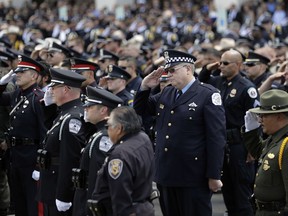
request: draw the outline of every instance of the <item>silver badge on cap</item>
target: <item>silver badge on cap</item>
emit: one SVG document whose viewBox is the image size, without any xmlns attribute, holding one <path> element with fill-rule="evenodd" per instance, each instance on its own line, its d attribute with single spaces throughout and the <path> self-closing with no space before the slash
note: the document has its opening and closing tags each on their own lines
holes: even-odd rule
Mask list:
<svg viewBox="0 0 288 216">
<path fill-rule="evenodd" d="M 109 65 L 108 67 L 108 71 L 110 74 L 113 70 L 113 65 Z"/>
<path fill-rule="evenodd" d="M 169 58 L 169 53 L 170 52 L 166 51 L 164 53 L 164 58 L 167 59 Z"/>
</svg>

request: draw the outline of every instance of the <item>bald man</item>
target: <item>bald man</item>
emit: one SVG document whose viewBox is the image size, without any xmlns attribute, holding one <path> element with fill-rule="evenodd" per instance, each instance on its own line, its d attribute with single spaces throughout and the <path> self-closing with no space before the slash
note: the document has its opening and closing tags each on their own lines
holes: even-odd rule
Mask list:
<svg viewBox="0 0 288 216">
<path fill-rule="evenodd" d="M 253 83 L 240 75 L 240 68 L 242 65 L 242 58 L 240 53 L 235 50 L 228 50 L 222 54 L 220 61 L 209 64 L 199 73 L 199 80 L 211 84 L 220 90 L 223 103 L 225 109 L 227 134 L 227 142 L 223 170 L 222 180 L 223 184 L 222 191 L 225 203 L 229 216 L 247 215 L 251 216 L 254 215 L 249 199 L 253 193 L 252 186 L 254 181 L 255 169 L 254 162 L 246 163 L 247 152 L 244 146 L 240 133 L 241 126 L 244 125 L 244 117 L 247 110 L 254 107 L 258 104 L 258 93 Z M 222 74 L 219 76 L 211 76 L 211 72 L 219 68 Z"/>
</svg>

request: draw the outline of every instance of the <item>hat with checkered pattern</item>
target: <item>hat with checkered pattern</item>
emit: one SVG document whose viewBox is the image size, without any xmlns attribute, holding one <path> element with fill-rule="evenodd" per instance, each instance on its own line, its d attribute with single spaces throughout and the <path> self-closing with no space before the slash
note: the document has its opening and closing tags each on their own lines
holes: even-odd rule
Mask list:
<svg viewBox="0 0 288 216">
<path fill-rule="evenodd" d="M 172 67 L 181 63 L 185 63 L 194 64 L 195 61 L 197 60 L 196 57 L 193 56 L 187 53 L 176 50 L 166 50 L 161 54 L 163 55 L 165 59 L 165 63 L 164 68 L 166 69 Z"/>
</svg>

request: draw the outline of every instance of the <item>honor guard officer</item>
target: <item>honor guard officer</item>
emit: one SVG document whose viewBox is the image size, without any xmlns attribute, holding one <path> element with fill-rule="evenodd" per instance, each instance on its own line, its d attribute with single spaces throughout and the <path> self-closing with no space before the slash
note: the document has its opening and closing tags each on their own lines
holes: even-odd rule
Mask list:
<svg viewBox="0 0 288 216">
<path fill-rule="evenodd" d="M 32 173 L 36 166 L 37 149 L 39 149 L 41 141 L 45 138 L 46 129 L 42 120 L 44 115 L 39 101 L 43 98 L 43 92 L 38 87 L 36 82 L 39 75 L 45 70 L 43 66 L 27 56 L 21 56 L 19 64 L 15 71 L 12 70 L 7 74 L 1 78 L 0 83 L 1 85 L 0 106 L 10 106 L 11 110 L 9 114 L 10 118 L 9 139 L 11 147 L 10 152 L 11 150 L 11 184 L 15 205 L 15 214 L 21 216 L 37 216 L 37 202 L 35 201 L 36 191 L 36 183 L 32 178 Z M 3 93 L 8 83 L 16 76 L 16 84 L 19 88 L 12 92 Z"/>
<path fill-rule="evenodd" d="M 244 146 L 240 131 L 240 129 L 244 123 L 244 118 L 246 111 L 258 105 L 258 93 L 253 83 L 240 75 L 240 69 L 242 65 L 242 56 L 237 50 L 228 50 L 222 54 L 220 62 L 215 62 L 207 65 L 206 69 L 202 70 L 199 75 L 199 80 L 211 84 L 220 90 L 221 96 L 225 110 L 227 134 L 227 145 L 226 145 L 222 179 L 223 183 L 222 191 L 225 204 L 228 211 L 228 215 L 245 215 L 249 216 L 253 215 L 253 210 L 249 198 L 252 194 L 252 187 L 254 179 L 255 169 L 253 162 L 246 163 L 247 151 Z M 211 76 L 211 72 L 208 68 L 221 69 L 221 76 Z"/>
<path fill-rule="evenodd" d="M 86 78 L 86 80 L 82 83 L 81 88 L 83 94 L 86 95 L 86 87 L 89 86 L 97 87 L 97 84 L 95 78 L 96 71 L 99 70 L 99 65 L 95 63 L 81 59 L 77 58 L 71 58 L 70 61 L 71 67 L 70 69 L 80 74 Z"/>
<path fill-rule="evenodd" d="M 81 75 L 69 70 L 51 68 L 50 70 L 52 79 L 50 86 L 52 93 L 53 102 L 59 107 L 61 111 L 54 121 L 53 125 L 47 133 L 44 142 L 44 149 L 38 150 L 38 163 L 40 167 L 40 177 L 39 198 L 44 204 L 44 210 L 45 216 L 72 215 L 71 207 L 73 199 L 74 193 L 72 181 L 72 167 L 79 167 L 79 163 L 81 155 L 81 150 L 84 146 L 85 142 L 85 123 L 83 119 L 84 111 L 82 103 L 80 99 L 81 85 L 85 78 Z"/>
<path fill-rule="evenodd" d="M 133 108 L 124 106 L 116 108 L 112 111 L 107 123 L 109 137 L 113 145 L 112 149 L 110 150 L 111 154 L 106 158 L 102 167 L 98 172 L 97 180 L 94 193 L 93 191 L 93 200 L 87 200 L 90 208 L 96 215 L 115 216 L 126 216 L 130 215 L 145 216 L 154 216 L 154 211 L 152 203 L 150 201 L 150 197 L 152 190 L 152 181 L 154 170 L 153 155 L 154 155 L 151 143 L 148 136 L 143 132 L 141 130 L 141 121 Z"/>
<path fill-rule="evenodd" d="M 219 91 L 210 85 L 204 84 L 195 79 L 194 75 L 196 58 L 189 54 L 174 50 L 167 50 L 163 52 L 166 62 L 164 67 L 160 67 L 144 78 L 139 92 L 136 94 L 134 107 L 138 114 L 144 118 L 147 112 L 156 117 L 156 124 L 155 129 L 157 133 L 156 139 L 155 156 L 156 167 L 155 178 L 160 194 L 160 204 L 164 216 L 208 216 L 212 215 L 211 197 L 213 192 L 220 190 L 222 184 L 220 180 L 224 153 L 224 148 L 226 140 L 225 115 Z M 164 70 L 168 73 L 168 79 L 172 86 L 168 86 L 158 94 L 150 96 L 150 90 L 159 84 L 161 76 Z"/>
<path fill-rule="evenodd" d="M 111 111 L 115 108 L 119 106 L 123 103 L 122 99 L 118 97 L 112 93 L 106 90 L 87 86 L 87 101 L 84 106 L 85 108 L 84 116 L 84 120 L 93 124 L 95 127 L 96 132 L 91 136 L 85 148 L 82 152 L 82 155 L 80 165 L 80 169 L 73 169 L 73 173 L 74 185 L 76 188 L 73 205 L 73 215 L 78 216 L 83 216 L 92 215 L 90 211 L 88 211 L 87 206 L 87 200 L 91 198 L 92 193 L 94 189 L 97 175 L 97 172 L 101 167 L 108 152 L 112 146 L 112 144 L 108 136 L 107 130 L 105 127 L 106 123 Z"/>
<path fill-rule="evenodd" d="M 254 188 L 254 194 L 256 201 L 256 216 L 261 216 L 288 215 L 288 147 L 287 143 L 288 139 L 288 95 L 285 91 L 273 89 L 263 93 L 260 98 L 260 107 L 248 110 L 250 111 L 245 114 L 245 133 L 243 133 L 244 142 L 250 154 L 259 161 L 259 166 L 256 176 Z M 264 133 L 268 135 L 268 139 L 264 140 L 259 135 L 259 127 L 260 125 Z"/>
<path fill-rule="evenodd" d="M 109 65 L 107 68 L 108 75 L 105 77 L 107 80 L 107 86 L 108 90 L 119 97 L 123 100 L 125 106 L 129 106 L 132 107 L 133 105 L 134 96 L 129 93 L 125 88 L 128 80 L 131 78 L 131 75 L 123 69 L 120 67 L 113 65 Z"/>
<path fill-rule="evenodd" d="M 72 57 L 71 52 L 65 47 L 55 42 L 53 42 L 51 46 L 49 48 L 47 52 L 47 57 L 46 62 L 52 67 L 60 67 L 64 60 L 68 58 Z"/>
</svg>

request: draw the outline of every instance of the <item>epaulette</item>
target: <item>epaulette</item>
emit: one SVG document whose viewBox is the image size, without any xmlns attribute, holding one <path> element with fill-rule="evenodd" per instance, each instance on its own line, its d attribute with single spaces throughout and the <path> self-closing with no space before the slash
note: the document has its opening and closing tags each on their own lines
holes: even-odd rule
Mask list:
<svg viewBox="0 0 288 216">
<path fill-rule="evenodd" d="M 34 87 L 33 92 L 36 96 L 42 97 L 44 94 L 43 90 L 39 88 L 35 88 Z"/>
</svg>

